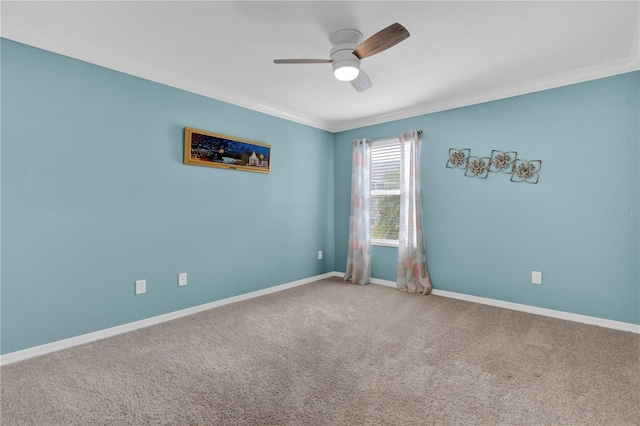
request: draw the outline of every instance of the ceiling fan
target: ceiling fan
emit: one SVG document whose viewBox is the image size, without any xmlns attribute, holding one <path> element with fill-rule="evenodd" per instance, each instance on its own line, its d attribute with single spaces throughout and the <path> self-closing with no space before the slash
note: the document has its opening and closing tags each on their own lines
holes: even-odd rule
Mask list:
<svg viewBox="0 0 640 426">
<path fill-rule="evenodd" d="M 371 81 L 364 71 L 360 70 L 360 60 L 381 52 L 397 44 L 410 36 L 409 32 L 401 24 L 395 23 L 361 42 L 363 36 L 359 31 L 351 29 L 339 30 L 330 35 L 329 39 L 333 46 L 330 51 L 330 59 L 275 59 L 274 64 L 305 64 L 332 63 L 335 78 L 341 81 L 348 81 L 359 93 L 372 87 Z"/>
</svg>

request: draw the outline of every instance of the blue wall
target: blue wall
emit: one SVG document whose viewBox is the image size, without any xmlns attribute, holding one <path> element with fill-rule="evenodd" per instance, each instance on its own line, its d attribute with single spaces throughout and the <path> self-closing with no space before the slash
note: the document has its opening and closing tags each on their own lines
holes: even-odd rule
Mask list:
<svg viewBox="0 0 640 426">
<path fill-rule="evenodd" d="M 435 288 L 640 324 L 639 219 L 632 214 L 640 209 L 639 73 L 632 73 L 499 101 L 332 134 L 2 39 L 1 44 L 1 195 L 1 353 L 7 353 L 331 271 L 345 269 L 352 139 L 359 137 L 383 137 L 411 129 L 424 129 L 422 160 L 424 222 L 428 261 Z M 273 168 L 270 175 L 182 165 L 183 127 L 199 128 L 272 144 Z M 506 176 L 491 176 L 486 180 L 466 178 L 461 171 L 445 169 L 449 147 L 470 147 L 473 153 L 488 155 L 492 149 L 517 150 L 522 158 L 544 160 L 539 185 L 511 184 Z M 372 276 L 394 281 L 397 250 L 389 247 L 374 247 Z M 134 297 L 134 280 L 144 278 L 148 281 L 148 294 Z M 543 271 L 543 286 L 530 285 L 530 270 Z M 189 272 L 189 286 L 177 288 L 177 273 Z M 324 250 L 324 260 L 317 261 L 316 250 Z"/>
<path fill-rule="evenodd" d="M 348 239 L 351 140 L 361 137 L 373 138 L 399 134 L 402 130 L 419 129 L 424 130 L 421 161 L 424 230 L 428 263 L 434 288 L 637 324 L 640 320 L 639 227 L 640 109 L 639 71 L 617 76 L 487 103 L 343 132 L 336 135 L 335 162 L 335 215 L 336 269 L 344 272 Z M 462 171 L 445 168 L 450 147 L 471 149 L 472 154 L 488 156 L 492 149 L 517 151 L 520 158 L 543 160 L 539 185 L 510 183 L 507 175 L 491 175 L 486 180 L 465 177 Z M 397 248 L 373 247 L 372 276 L 395 281 Z M 543 286 L 531 285 L 531 270 L 543 271 Z"/>
<path fill-rule="evenodd" d="M 1 353 L 6 353 L 321 274 L 333 270 L 334 226 L 333 166 L 334 134 L 231 105 L 2 39 L 1 43 L 2 127 L 1 165 L 2 189 Z M 183 131 L 185 125 L 272 144 L 272 174 L 264 174 L 182 165 Z M 147 294 L 134 296 L 134 280 L 147 278 Z M 177 288 L 177 273 L 188 272 L 188 286 Z M 317 260 L 317 250 L 324 250 L 324 261 Z"/>
</svg>

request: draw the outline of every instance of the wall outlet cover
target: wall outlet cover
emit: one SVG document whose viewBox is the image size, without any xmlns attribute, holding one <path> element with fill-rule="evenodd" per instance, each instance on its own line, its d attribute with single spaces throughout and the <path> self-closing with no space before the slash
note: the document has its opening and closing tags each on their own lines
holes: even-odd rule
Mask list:
<svg viewBox="0 0 640 426">
<path fill-rule="evenodd" d="M 180 273 L 178 276 L 178 286 L 186 286 L 187 284 L 187 274 L 186 272 L 184 273 Z"/>
</svg>

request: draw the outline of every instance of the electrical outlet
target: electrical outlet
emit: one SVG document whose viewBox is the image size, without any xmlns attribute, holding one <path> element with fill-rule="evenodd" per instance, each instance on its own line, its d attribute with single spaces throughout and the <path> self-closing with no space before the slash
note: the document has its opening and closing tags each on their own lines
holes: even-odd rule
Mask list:
<svg viewBox="0 0 640 426">
<path fill-rule="evenodd" d="M 317 255 L 318 256 L 318 260 L 322 260 L 323 258 L 323 252 L 320 250 Z"/>
<path fill-rule="evenodd" d="M 137 295 L 146 293 L 146 279 L 141 279 L 143 280 L 136 280 L 135 285 L 135 294 Z"/>
<path fill-rule="evenodd" d="M 186 286 L 187 284 L 187 274 L 186 272 L 184 273 L 180 273 L 178 276 L 178 286 Z"/>
<path fill-rule="evenodd" d="M 531 275 L 532 277 L 532 283 L 534 284 L 541 285 L 542 283 L 542 273 L 539 271 L 532 271 Z"/>
</svg>

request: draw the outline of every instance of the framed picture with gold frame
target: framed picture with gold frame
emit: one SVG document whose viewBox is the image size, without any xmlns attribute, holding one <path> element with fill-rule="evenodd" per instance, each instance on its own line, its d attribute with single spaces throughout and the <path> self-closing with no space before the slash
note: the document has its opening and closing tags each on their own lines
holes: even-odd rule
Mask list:
<svg viewBox="0 0 640 426">
<path fill-rule="evenodd" d="M 271 145 L 216 133 L 185 127 L 184 140 L 184 164 L 211 167 L 223 168 L 263 173 L 271 173 Z"/>
</svg>

